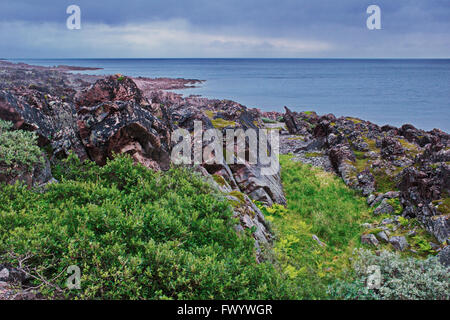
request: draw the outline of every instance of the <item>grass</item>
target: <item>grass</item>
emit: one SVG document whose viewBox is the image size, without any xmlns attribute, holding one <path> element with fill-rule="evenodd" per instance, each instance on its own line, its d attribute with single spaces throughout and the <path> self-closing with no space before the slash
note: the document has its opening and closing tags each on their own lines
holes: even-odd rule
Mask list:
<svg viewBox="0 0 450 320">
<path fill-rule="evenodd" d="M 300 296 L 309 299 L 327 298 L 326 293 L 327 286 L 336 279 L 344 275 L 343 271 L 350 267 L 349 259 L 354 248 L 360 245 L 360 236 L 363 230 L 361 224 L 371 219 L 365 200 L 344 184 L 342 180 L 330 173 L 301 163 L 292 161 L 290 156 L 282 155 L 280 161 L 282 168 L 281 174 L 285 193 L 287 198 L 287 212 L 282 215 L 272 215 L 265 209 L 265 215 L 271 223 L 276 233 L 275 252 L 284 272 L 292 279 L 299 282 L 302 289 Z M 311 238 L 314 233 L 326 246 L 321 246 Z"/>
</svg>

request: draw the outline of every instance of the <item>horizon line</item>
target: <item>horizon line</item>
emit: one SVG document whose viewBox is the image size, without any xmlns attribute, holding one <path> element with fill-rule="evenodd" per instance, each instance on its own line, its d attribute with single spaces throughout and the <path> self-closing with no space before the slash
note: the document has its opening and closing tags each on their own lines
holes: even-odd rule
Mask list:
<svg viewBox="0 0 450 320">
<path fill-rule="evenodd" d="M 43 58 L 29 57 L 9 58 L 0 58 L 0 60 L 19 60 L 23 59 L 46 60 L 84 60 L 82 59 L 101 60 L 126 59 L 130 60 L 135 59 L 135 60 L 144 59 L 164 60 L 191 59 L 211 59 L 233 60 L 242 59 L 253 60 L 450 60 L 450 57 L 379 57 L 373 58 L 375 57 L 290 57 L 286 58 L 282 57 L 217 57 L 130 57 L 116 57 L 112 58 L 100 57 L 85 57 L 81 58 L 67 57 L 49 57 Z"/>
</svg>

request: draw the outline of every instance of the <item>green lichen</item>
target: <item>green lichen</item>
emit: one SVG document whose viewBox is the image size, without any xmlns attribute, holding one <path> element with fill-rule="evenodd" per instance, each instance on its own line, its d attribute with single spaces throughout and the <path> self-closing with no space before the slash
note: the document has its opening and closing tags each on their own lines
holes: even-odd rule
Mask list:
<svg viewBox="0 0 450 320">
<path fill-rule="evenodd" d="M 232 121 L 230 121 L 220 118 L 216 118 L 218 119 L 212 119 L 211 121 L 213 125 L 216 129 L 222 129 L 228 127 L 234 127 L 236 126 L 236 122 Z"/>
<path fill-rule="evenodd" d="M 225 186 L 227 183 L 225 179 L 222 176 L 216 174 L 212 175 L 212 176 L 215 182 L 221 186 Z"/>
<path fill-rule="evenodd" d="M 228 193 L 229 195 L 234 197 L 238 199 L 239 199 L 239 204 L 243 205 L 244 204 L 246 203 L 245 199 L 245 195 L 241 192 L 237 190 L 234 190 Z"/>
</svg>

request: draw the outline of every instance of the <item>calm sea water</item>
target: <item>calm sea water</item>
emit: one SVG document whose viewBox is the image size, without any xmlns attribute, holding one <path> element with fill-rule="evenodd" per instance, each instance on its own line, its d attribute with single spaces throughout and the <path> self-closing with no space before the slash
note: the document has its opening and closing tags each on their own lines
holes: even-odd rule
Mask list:
<svg viewBox="0 0 450 320">
<path fill-rule="evenodd" d="M 355 59 L 44 59 L 13 60 L 37 65 L 52 66 L 61 64 L 103 68 L 103 70 L 84 72 L 92 74 L 112 74 L 119 73 L 132 76 L 188 78 L 207 80 L 200 88 L 176 91 L 186 95 L 194 94 L 212 98 L 235 100 L 249 107 L 257 107 L 263 110 L 283 111 L 285 105 L 296 111 L 313 110 L 320 114 L 333 113 L 338 116 L 354 116 L 380 124 L 390 124 L 398 126 L 408 122 L 427 131 L 437 127 L 450 133 L 450 59 L 443 60 Z"/>
</svg>

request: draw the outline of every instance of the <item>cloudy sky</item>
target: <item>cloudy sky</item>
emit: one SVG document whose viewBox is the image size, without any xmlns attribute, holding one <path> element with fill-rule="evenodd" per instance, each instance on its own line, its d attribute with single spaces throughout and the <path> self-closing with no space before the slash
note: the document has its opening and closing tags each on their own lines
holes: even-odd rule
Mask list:
<svg viewBox="0 0 450 320">
<path fill-rule="evenodd" d="M 102 2 L 89 0 L 0 0 L 0 57 L 12 58 L 165 57 L 367 57 L 427 57 L 450 58 L 450 0 L 294 0 L 111 0 Z M 71 3 L 81 7 L 81 30 L 68 30 L 66 26 L 67 14 L 66 9 Z M 381 30 L 368 30 L 366 26 L 367 6 L 375 4 L 381 8 Z"/>
</svg>

